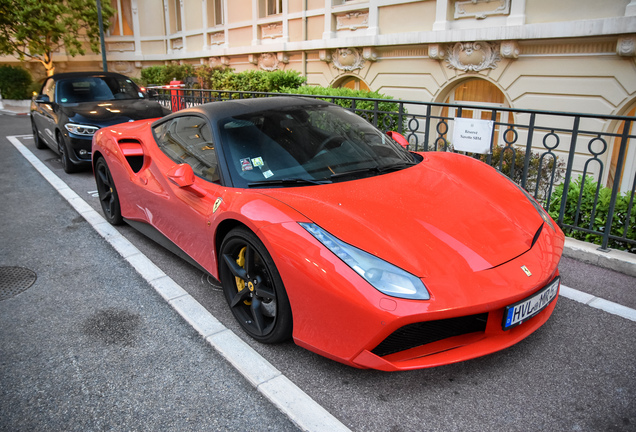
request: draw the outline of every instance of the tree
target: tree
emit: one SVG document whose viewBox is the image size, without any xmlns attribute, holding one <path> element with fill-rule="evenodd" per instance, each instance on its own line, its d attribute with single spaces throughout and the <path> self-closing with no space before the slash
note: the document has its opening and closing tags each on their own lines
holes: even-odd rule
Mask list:
<svg viewBox="0 0 636 432">
<path fill-rule="evenodd" d="M 29 59 L 37 60 L 43 64 L 48 76 L 54 74 L 53 53 L 63 48 L 69 56 L 85 55 L 87 46 L 96 54 L 100 52 L 100 41 L 96 0 L 0 0 L 0 55 L 14 55 L 22 61 Z M 101 2 L 104 28 L 108 26 L 109 20 L 116 12 L 108 0 Z"/>
</svg>

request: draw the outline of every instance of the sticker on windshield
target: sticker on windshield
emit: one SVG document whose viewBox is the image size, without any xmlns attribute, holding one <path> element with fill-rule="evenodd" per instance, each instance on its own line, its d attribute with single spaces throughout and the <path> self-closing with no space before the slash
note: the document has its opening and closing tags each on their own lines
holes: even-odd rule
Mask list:
<svg viewBox="0 0 636 432">
<path fill-rule="evenodd" d="M 266 170 L 268 171 L 264 171 L 263 174 L 265 178 L 268 178 L 274 175 L 274 173 L 270 170 Z"/>
<path fill-rule="evenodd" d="M 249 171 L 253 169 L 253 166 L 251 162 L 250 158 L 245 158 L 240 160 L 241 167 L 242 171 Z"/>
<path fill-rule="evenodd" d="M 264 165 L 264 163 L 262 157 L 258 157 L 256 158 L 252 158 L 251 161 L 254 167 L 259 167 Z"/>
</svg>

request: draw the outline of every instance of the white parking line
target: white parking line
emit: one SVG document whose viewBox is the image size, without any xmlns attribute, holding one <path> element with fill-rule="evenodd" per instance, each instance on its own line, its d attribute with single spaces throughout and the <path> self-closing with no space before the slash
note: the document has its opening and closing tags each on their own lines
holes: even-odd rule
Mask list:
<svg viewBox="0 0 636 432">
<path fill-rule="evenodd" d="M 123 258 L 127 260 L 144 279 L 218 352 L 262 394 L 303 431 L 350 431 L 347 427 L 305 393 L 271 364 L 220 322 L 207 310 L 141 252 L 57 176 L 28 149 L 20 142 L 18 138 L 31 138 L 31 134 L 22 136 L 12 136 L 6 137 L 34 167 L 93 227 Z M 243 367 L 249 363 L 249 368 Z"/>
<path fill-rule="evenodd" d="M 636 322 L 636 310 L 623 305 L 600 298 L 587 293 L 576 290 L 563 285 L 561 285 L 560 295 L 564 297 L 587 305 L 604 311 L 611 314 L 620 316 L 626 319 Z"/>
</svg>

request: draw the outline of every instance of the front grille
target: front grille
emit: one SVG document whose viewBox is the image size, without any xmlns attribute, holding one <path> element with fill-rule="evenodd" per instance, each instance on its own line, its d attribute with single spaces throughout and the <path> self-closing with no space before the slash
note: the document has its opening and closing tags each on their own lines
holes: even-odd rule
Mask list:
<svg viewBox="0 0 636 432">
<path fill-rule="evenodd" d="M 409 324 L 397 330 L 390 335 L 371 352 L 380 357 L 442 340 L 448 338 L 476 332 L 481 332 L 485 331 L 488 314 L 484 313 L 475 315 L 432 321 Z"/>
</svg>

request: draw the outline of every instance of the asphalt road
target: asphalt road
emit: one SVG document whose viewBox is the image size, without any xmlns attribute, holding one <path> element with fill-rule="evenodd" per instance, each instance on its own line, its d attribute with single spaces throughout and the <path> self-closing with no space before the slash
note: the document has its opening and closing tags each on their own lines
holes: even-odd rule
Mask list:
<svg viewBox="0 0 636 432">
<path fill-rule="evenodd" d="M 28 117 L 0 116 L 0 265 L 24 266 L 37 273 L 37 283 L 22 294 L 0 302 L 0 430 L 291 430 L 295 428 L 192 330 L 90 227 L 40 176 L 3 137 L 30 133 Z M 272 346 L 258 344 L 243 335 L 228 309 L 221 292 L 204 274 L 124 225 L 119 231 L 221 321 L 352 431 L 636 431 L 636 323 L 561 297 L 551 319 L 537 332 L 513 347 L 483 358 L 444 367 L 401 373 L 387 373 L 349 368 L 299 348 L 292 343 Z M 636 280 L 619 274 L 566 259 L 562 261 L 563 284 L 632 307 L 636 304 Z M 34 149 L 32 138 L 20 140 L 90 205 L 99 210 L 91 172 L 66 175 L 53 151 Z"/>
</svg>

